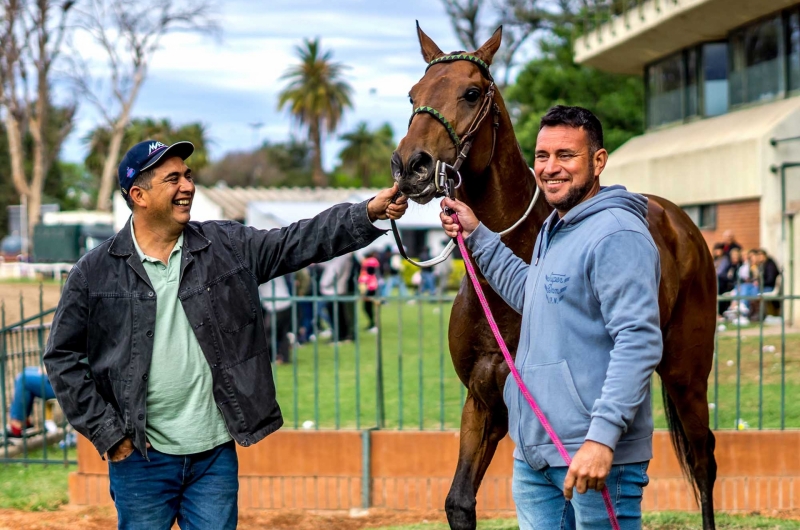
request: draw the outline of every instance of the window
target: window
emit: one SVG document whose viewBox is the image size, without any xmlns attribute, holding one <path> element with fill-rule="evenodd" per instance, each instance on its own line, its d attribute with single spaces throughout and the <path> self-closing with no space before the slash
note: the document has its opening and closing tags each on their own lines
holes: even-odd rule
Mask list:
<svg viewBox="0 0 800 530">
<path fill-rule="evenodd" d="M 782 17 L 776 16 L 732 33 L 730 41 L 732 54 L 730 78 L 730 99 L 732 105 L 772 99 L 782 92 L 784 87 L 782 58 L 784 54 L 782 39 Z"/>
<path fill-rule="evenodd" d="M 648 67 L 648 126 L 653 127 L 683 119 L 685 70 L 682 53 L 678 53 Z"/>
<path fill-rule="evenodd" d="M 698 57 L 697 48 L 691 48 L 685 52 L 685 58 L 686 72 L 685 77 L 686 81 L 685 98 L 685 117 L 694 116 L 698 116 Z"/>
<path fill-rule="evenodd" d="M 683 209 L 696 225 L 702 230 L 716 230 L 716 204 L 705 204 L 707 205 L 684 206 Z"/>
<path fill-rule="evenodd" d="M 728 42 L 719 43 L 710 43 L 703 45 L 702 50 L 703 98 L 703 115 L 709 117 L 720 115 L 728 112 Z"/>
<path fill-rule="evenodd" d="M 787 28 L 788 54 L 789 71 L 788 75 L 789 79 L 789 90 L 795 90 L 800 89 L 800 11 L 796 10 L 789 14 L 787 22 L 788 22 Z"/>
</svg>

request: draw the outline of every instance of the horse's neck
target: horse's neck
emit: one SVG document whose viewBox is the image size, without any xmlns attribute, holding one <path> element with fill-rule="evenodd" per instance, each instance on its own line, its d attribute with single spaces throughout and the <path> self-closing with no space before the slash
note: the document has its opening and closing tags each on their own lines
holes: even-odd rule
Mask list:
<svg viewBox="0 0 800 530">
<path fill-rule="evenodd" d="M 519 148 L 511 123 L 506 113 L 503 113 L 497 135 L 494 155 L 484 175 L 464 175 L 463 199 L 473 210 L 481 222 L 490 229 L 497 232 L 507 229 L 519 220 L 524 215 L 534 196 L 536 189 L 535 179 Z M 538 231 L 551 211 L 541 195 L 527 219 L 503 240 L 519 256 L 528 259 Z"/>
</svg>

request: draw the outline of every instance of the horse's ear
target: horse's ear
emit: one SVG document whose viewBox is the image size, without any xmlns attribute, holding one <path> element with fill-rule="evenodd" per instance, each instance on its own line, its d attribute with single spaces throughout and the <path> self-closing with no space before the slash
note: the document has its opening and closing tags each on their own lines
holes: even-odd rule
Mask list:
<svg viewBox="0 0 800 530">
<path fill-rule="evenodd" d="M 500 47 L 502 39 L 502 24 L 495 31 L 491 37 L 476 51 L 474 55 L 481 59 L 489 65 L 491 65 L 494 56 Z"/>
<path fill-rule="evenodd" d="M 429 63 L 434 59 L 443 55 L 444 54 L 431 38 L 426 35 L 421 29 L 418 20 L 416 24 L 420 47 L 422 55 L 427 64 Z"/>
</svg>

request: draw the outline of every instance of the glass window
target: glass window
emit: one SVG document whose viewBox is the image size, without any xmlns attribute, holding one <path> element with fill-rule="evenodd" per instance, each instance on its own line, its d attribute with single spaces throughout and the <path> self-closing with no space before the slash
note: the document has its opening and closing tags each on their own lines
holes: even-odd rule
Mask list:
<svg viewBox="0 0 800 530">
<path fill-rule="evenodd" d="M 710 117 L 726 113 L 728 109 L 728 45 L 725 41 L 721 43 L 709 43 L 702 46 L 703 75 L 703 115 Z"/>
<path fill-rule="evenodd" d="M 698 89 L 697 85 L 698 69 L 698 54 L 696 48 L 692 48 L 686 51 L 686 116 L 694 116 L 698 115 Z"/>
<path fill-rule="evenodd" d="M 701 230 L 716 230 L 716 204 L 707 204 L 705 205 L 687 206 L 683 207 L 684 211 Z"/>
<path fill-rule="evenodd" d="M 776 16 L 733 33 L 731 37 L 732 54 L 730 80 L 730 95 L 732 105 L 757 101 L 773 98 L 783 90 L 783 71 L 781 60 L 783 55 L 782 34 L 782 17 Z"/>
<path fill-rule="evenodd" d="M 800 89 L 800 11 L 793 11 L 788 18 L 788 29 L 787 27 L 788 39 L 789 71 L 789 86 L 790 90 Z"/>
<path fill-rule="evenodd" d="M 683 119 L 684 95 L 684 78 L 685 70 L 682 52 L 681 52 L 648 67 L 648 123 L 650 127 L 661 125 Z"/>
</svg>

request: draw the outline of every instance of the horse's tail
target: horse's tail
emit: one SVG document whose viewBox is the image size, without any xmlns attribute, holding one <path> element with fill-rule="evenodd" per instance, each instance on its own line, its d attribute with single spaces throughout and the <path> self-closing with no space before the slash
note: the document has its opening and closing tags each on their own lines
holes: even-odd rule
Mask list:
<svg viewBox="0 0 800 530">
<path fill-rule="evenodd" d="M 678 460 L 681 468 L 685 476 L 690 480 L 695 499 L 699 503 L 699 493 L 694 472 L 694 460 L 695 456 L 688 438 L 678 415 L 678 411 L 674 402 L 670 397 L 665 386 L 662 382 L 662 392 L 665 414 L 667 425 L 671 435 L 671 440 Z"/>
</svg>

